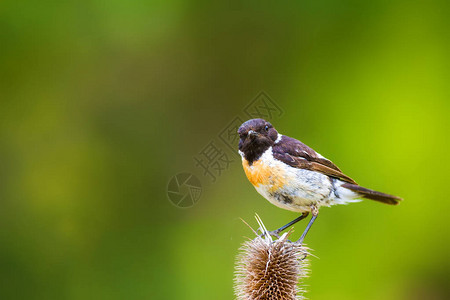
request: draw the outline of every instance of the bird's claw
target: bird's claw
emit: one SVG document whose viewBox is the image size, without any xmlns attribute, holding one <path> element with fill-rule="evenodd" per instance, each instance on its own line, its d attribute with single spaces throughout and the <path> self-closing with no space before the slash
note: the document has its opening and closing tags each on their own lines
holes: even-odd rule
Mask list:
<svg viewBox="0 0 450 300">
<path fill-rule="evenodd" d="M 275 231 L 268 231 L 268 233 L 269 235 L 274 237 L 278 239 L 280 238 L 279 233 L 281 233 L 277 230 L 273 230 Z M 257 232 L 262 232 L 262 233 L 258 236 L 262 238 L 262 237 L 266 236 L 266 232 L 263 232 L 264 231 L 260 228 L 258 228 Z"/>
</svg>

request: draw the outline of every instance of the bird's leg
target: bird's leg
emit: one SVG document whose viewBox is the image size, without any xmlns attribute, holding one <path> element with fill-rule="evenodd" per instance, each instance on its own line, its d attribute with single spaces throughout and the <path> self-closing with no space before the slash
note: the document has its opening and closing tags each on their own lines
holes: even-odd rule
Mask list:
<svg viewBox="0 0 450 300">
<path fill-rule="evenodd" d="M 315 206 L 311 206 L 311 211 L 312 217 L 309 222 L 305 230 L 300 238 L 296 243 L 298 244 L 302 244 L 306 235 L 310 229 L 311 227 L 318 215 L 318 208 Z"/>
<path fill-rule="evenodd" d="M 307 212 L 303 212 L 301 216 L 298 217 L 292 221 L 281 227 L 273 231 L 269 231 L 269 235 L 279 238 L 279 234 L 291 226 L 295 224 L 301 220 L 307 217 L 309 213 Z M 261 235 L 264 236 L 264 233 Z"/>
</svg>

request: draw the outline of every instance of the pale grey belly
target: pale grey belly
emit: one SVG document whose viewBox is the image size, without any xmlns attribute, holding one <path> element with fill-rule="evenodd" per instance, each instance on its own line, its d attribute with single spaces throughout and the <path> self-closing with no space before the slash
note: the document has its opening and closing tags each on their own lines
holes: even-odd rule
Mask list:
<svg viewBox="0 0 450 300">
<path fill-rule="evenodd" d="M 333 180 L 327 176 L 317 172 L 306 170 L 293 168 L 287 172 L 283 176 L 284 185 L 282 187 L 275 189 L 270 185 L 261 185 L 255 188 L 259 193 L 273 204 L 279 207 L 289 210 L 298 212 L 309 211 L 311 206 L 311 205 L 320 206 L 328 206 L 332 204 L 335 197 L 334 193 Z"/>
</svg>

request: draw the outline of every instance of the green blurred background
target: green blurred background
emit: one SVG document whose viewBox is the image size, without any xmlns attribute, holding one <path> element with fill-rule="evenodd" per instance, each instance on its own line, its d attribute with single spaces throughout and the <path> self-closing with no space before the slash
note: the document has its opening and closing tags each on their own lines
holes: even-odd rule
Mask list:
<svg viewBox="0 0 450 300">
<path fill-rule="evenodd" d="M 311 257 L 312 277 L 306 281 L 309 299 L 449 299 L 450 253 L 448 178 L 450 27 L 449 1 L 338 1 L 263 2 L 151 1 L 122 1 L 1 1 L 0 15 L 0 299 L 232 299 L 234 260 L 240 245 L 251 233 L 239 217 L 256 226 L 253 215 L 258 212 L 270 230 L 292 220 L 297 214 L 276 208 L 259 196 L 248 182 L 237 157 L 214 183 L 195 166 L 194 157 L 227 126 L 262 89 L 284 110 L 284 115 L 271 121 L 280 132 L 302 140 L 330 159 L 362 185 L 404 197 L 405 201 L 396 208 L 369 201 L 323 209 L 306 241 L 318 258 Z M 169 202 L 165 191 L 170 178 L 180 171 L 195 173 L 203 184 L 203 193 L 195 207 L 179 210 Z M 294 235 L 299 235 L 306 223 L 300 223 Z"/>
</svg>

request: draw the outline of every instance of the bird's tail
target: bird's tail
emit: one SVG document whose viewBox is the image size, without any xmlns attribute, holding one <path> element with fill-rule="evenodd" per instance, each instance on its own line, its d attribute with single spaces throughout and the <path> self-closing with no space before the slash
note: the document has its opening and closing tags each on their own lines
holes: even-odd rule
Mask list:
<svg viewBox="0 0 450 300">
<path fill-rule="evenodd" d="M 345 183 L 341 185 L 341 187 L 346 188 L 358 194 L 363 198 L 369 199 L 373 200 L 392 205 L 397 205 L 403 199 L 401 198 L 396 196 L 383 193 L 362 187 L 358 185 L 349 183 Z"/>
</svg>

